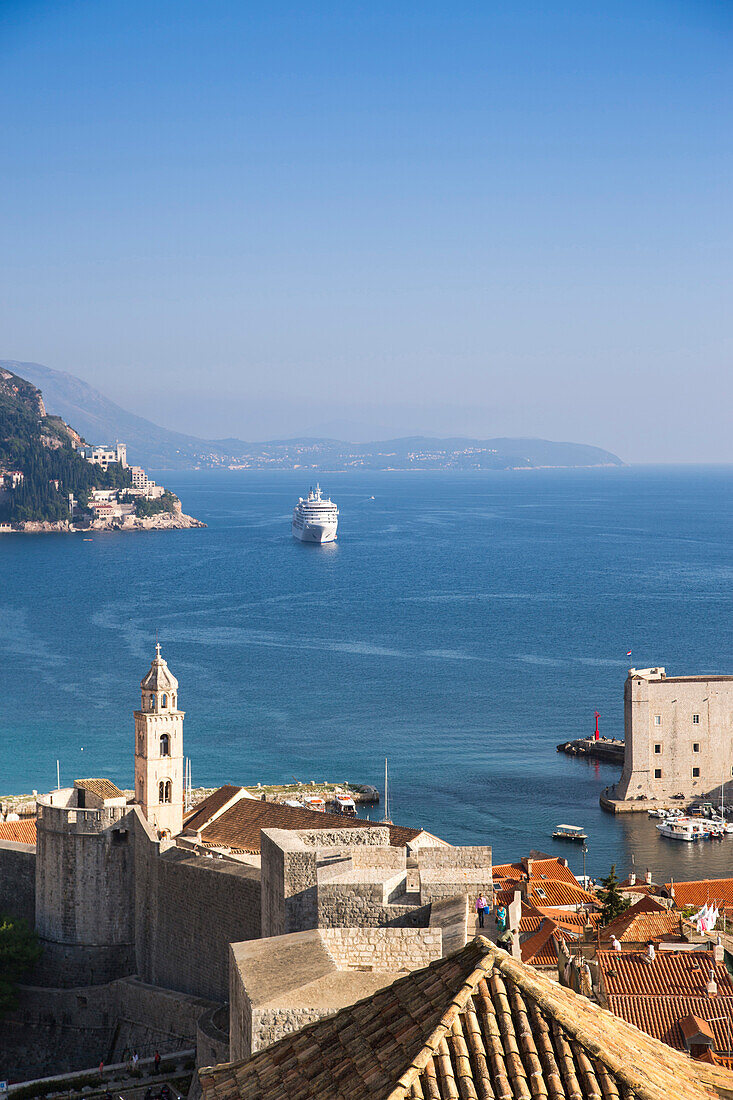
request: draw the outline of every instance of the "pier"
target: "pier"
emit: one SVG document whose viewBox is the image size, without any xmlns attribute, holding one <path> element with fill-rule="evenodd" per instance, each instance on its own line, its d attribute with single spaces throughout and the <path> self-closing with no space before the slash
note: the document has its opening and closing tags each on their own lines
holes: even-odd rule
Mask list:
<svg viewBox="0 0 733 1100">
<path fill-rule="evenodd" d="M 581 756 L 591 759 L 617 764 L 623 766 L 624 760 L 625 742 L 619 739 L 600 737 L 596 741 L 594 737 L 586 737 L 565 742 L 557 745 L 557 751 L 573 756 Z"/>
</svg>

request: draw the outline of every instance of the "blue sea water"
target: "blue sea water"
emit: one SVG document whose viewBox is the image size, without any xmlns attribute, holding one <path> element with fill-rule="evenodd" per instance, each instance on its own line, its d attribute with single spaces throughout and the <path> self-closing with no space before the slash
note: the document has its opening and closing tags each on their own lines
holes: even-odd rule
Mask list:
<svg viewBox="0 0 733 1100">
<path fill-rule="evenodd" d="M 185 743 L 196 785 L 325 778 L 382 784 L 384 757 L 389 756 L 392 817 L 460 843 L 491 843 L 497 863 L 537 848 L 567 856 L 579 872 L 581 853 L 549 838 L 557 822 L 583 823 L 589 833 L 589 871 L 604 874 L 614 859 L 623 872 L 649 865 L 658 877 L 732 873 L 733 841 L 687 847 L 663 840 L 645 817 L 610 818 L 599 810 L 598 795 L 619 771 L 556 754 L 555 743 L 592 731 L 595 708 L 607 735 L 623 735 L 623 682 L 628 666 L 665 665 L 671 673 L 733 673 L 731 468 L 623 468 L 474 473 L 341 472 L 321 479 L 342 510 L 338 544 L 321 548 L 298 543 L 290 537 L 291 506 L 311 481 L 307 473 L 191 472 L 160 475 L 192 513 L 209 523 L 205 530 L 74 536 L 3 536 L 0 546 L 0 793 L 55 786 L 57 758 L 63 783 L 82 775 L 107 775 L 122 786 L 131 786 L 133 712 L 157 635 L 180 685 L 180 704 L 186 710 Z"/>
</svg>

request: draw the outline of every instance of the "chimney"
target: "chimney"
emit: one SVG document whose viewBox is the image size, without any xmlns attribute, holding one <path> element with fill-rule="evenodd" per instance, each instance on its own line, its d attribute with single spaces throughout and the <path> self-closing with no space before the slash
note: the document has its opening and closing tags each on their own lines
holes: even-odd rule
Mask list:
<svg viewBox="0 0 733 1100">
<path fill-rule="evenodd" d="M 724 964 L 724 947 L 723 947 L 720 934 L 717 937 L 717 941 L 713 948 L 714 961 L 718 964 Z"/>
<path fill-rule="evenodd" d="M 529 881 L 527 877 L 523 876 L 519 884 L 519 889 L 522 899 L 529 900 L 530 889 L 529 888 Z"/>
<path fill-rule="evenodd" d="M 633 887 L 636 882 L 636 875 L 634 870 L 629 875 L 629 887 Z"/>
<path fill-rule="evenodd" d="M 717 995 L 718 987 L 715 980 L 714 971 L 711 967 L 710 974 L 710 978 L 707 984 L 706 989 L 707 994 L 711 997 Z"/>
<path fill-rule="evenodd" d="M 649 868 L 647 868 L 645 874 L 645 882 L 648 886 L 652 884 L 652 877 L 651 872 Z"/>
<path fill-rule="evenodd" d="M 526 872 L 528 878 L 532 878 L 533 860 L 529 857 L 522 857 L 522 864 Z"/>
<path fill-rule="evenodd" d="M 647 949 L 647 953 L 645 957 L 645 961 L 651 964 L 655 961 L 655 949 L 653 943 L 649 942 Z"/>
</svg>

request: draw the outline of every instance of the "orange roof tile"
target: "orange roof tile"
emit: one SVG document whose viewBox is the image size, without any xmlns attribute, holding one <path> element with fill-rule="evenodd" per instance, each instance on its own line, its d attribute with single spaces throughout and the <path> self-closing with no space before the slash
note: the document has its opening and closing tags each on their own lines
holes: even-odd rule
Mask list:
<svg viewBox="0 0 733 1100">
<path fill-rule="evenodd" d="M 707 879 L 684 882 L 665 883 L 665 891 L 671 896 L 673 886 L 675 904 L 681 908 L 692 905 L 700 907 L 707 903 L 714 904 L 729 911 L 733 909 L 733 878 L 723 878 L 719 879 Z"/>
<path fill-rule="evenodd" d="M 533 879 L 530 883 L 529 900 L 534 906 L 540 908 L 590 905 L 597 906 L 598 902 L 596 896 L 585 890 L 576 883 L 553 880 L 542 880 L 538 881 Z M 503 884 L 500 882 L 495 892 L 495 901 L 507 905 L 513 900 L 515 886 L 511 885 L 507 888 L 502 889 Z"/>
<path fill-rule="evenodd" d="M 716 963 L 712 951 L 657 951 L 653 963 L 646 962 L 645 952 L 599 951 L 597 955 L 599 965 L 602 972 L 605 991 L 608 996 L 639 995 L 704 997 L 712 969 L 720 998 L 733 996 L 733 982 L 723 963 Z"/>
<path fill-rule="evenodd" d="M 535 932 L 540 926 L 543 919 L 551 919 L 565 932 L 575 935 L 580 935 L 588 922 L 596 929 L 601 919 L 601 913 L 574 912 L 546 906 L 541 907 L 523 903 L 520 924 L 520 932 Z"/>
<path fill-rule="evenodd" d="M 709 997 L 634 995 L 620 996 L 608 996 L 609 1008 L 617 1016 L 655 1038 L 676 1049 L 686 1050 L 681 1022 L 690 1015 L 699 1017 L 714 1034 L 716 1048 L 727 1052 L 731 1046 L 733 1030 L 733 997 Z"/>
<path fill-rule="evenodd" d="M 545 879 L 550 879 L 578 885 L 578 880 L 564 863 L 555 857 L 546 859 L 532 859 L 530 880 Z M 513 881 L 519 881 L 526 876 L 526 866 L 521 862 L 493 866 L 492 873 L 496 885 L 500 886 L 496 879 L 505 879 Z"/>
<path fill-rule="evenodd" d="M 652 897 L 644 897 L 607 925 L 602 931 L 601 936 L 604 941 L 609 941 L 615 937 L 621 942 L 634 943 L 647 942 L 658 939 L 680 931 L 680 913 L 668 909 Z"/>
<path fill-rule="evenodd" d="M 0 822 L 0 840 L 10 841 L 20 843 L 36 845 L 36 818 L 30 818 L 17 821 L 12 821 Z"/>
<path fill-rule="evenodd" d="M 557 945 L 561 938 L 557 924 L 552 920 L 544 919 L 536 932 L 521 943 L 520 950 L 522 962 L 535 966 L 551 966 L 556 965 L 558 960 Z"/>
</svg>

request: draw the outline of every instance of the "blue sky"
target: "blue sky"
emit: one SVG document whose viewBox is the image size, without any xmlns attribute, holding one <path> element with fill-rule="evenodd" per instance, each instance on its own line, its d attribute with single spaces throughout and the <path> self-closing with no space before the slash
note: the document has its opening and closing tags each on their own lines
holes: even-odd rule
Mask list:
<svg viewBox="0 0 733 1100">
<path fill-rule="evenodd" d="M 257 3 L 223 0 L 5 1 L 0 10 L 1 271 L 0 357 L 33 360 L 80 375 L 132 410 L 196 434 L 261 438 L 342 427 L 358 438 L 374 432 L 538 436 L 593 442 L 637 461 L 733 461 L 731 339 L 732 6 L 708 0 L 590 2 Z"/>
</svg>

